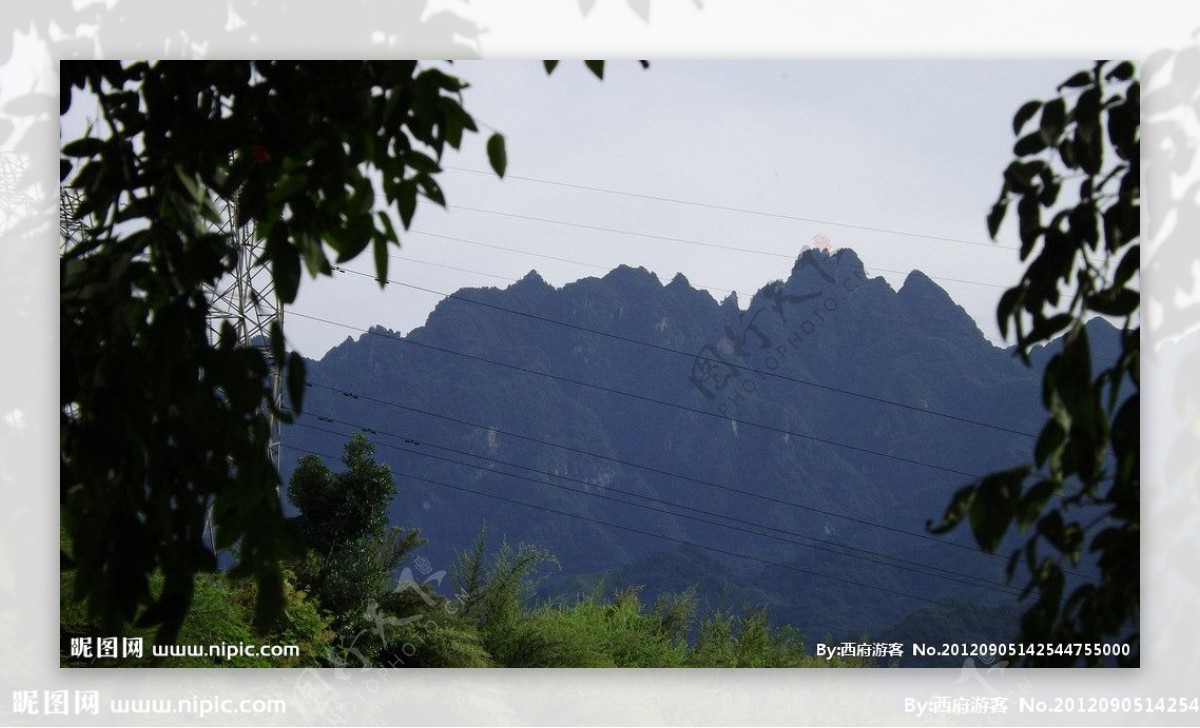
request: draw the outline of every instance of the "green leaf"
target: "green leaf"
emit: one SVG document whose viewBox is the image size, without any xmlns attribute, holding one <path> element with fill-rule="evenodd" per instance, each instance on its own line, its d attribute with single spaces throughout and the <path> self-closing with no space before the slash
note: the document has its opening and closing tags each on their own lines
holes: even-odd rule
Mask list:
<svg viewBox="0 0 1200 728">
<path fill-rule="evenodd" d="M 1048 145 L 1056 144 L 1063 131 L 1066 117 L 1065 101 L 1061 98 L 1057 98 L 1043 106 L 1040 122 L 1040 132 Z"/>
<path fill-rule="evenodd" d="M 1022 105 L 1013 118 L 1013 130 L 1014 134 L 1019 135 L 1024 126 L 1042 106 L 1042 102 L 1037 100 L 1032 100 Z"/>
<path fill-rule="evenodd" d="M 1131 315 L 1140 305 L 1140 293 L 1127 288 L 1111 288 L 1088 298 L 1088 308 L 1098 313 L 1116 317 L 1125 317 Z"/>
<path fill-rule="evenodd" d="M 402 223 L 405 229 L 409 229 L 411 223 L 414 216 L 417 203 L 417 189 L 415 181 L 408 179 L 403 182 L 399 187 L 398 194 L 398 205 Z"/>
<path fill-rule="evenodd" d="M 1049 340 L 1068 327 L 1075 321 L 1074 316 L 1069 313 L 1061 313 L 1047 318 L 1039 318 L 1034 324 L 1026 340 L 1033 343 Z"/>
<path fill-rule="evenodd" d="M 1036 196 L 1039 204 L 1049 209 L 1057 201 L 1061 188 L 1061 183 L 1052 177 L 1048 177 L 1044 179 L 1042 191 Z"/>
<path fill-rule="evenodd" d="M 235 208 L 236 214 L 235 223 L 238 228 L 244 227 L 248 223 L 254 220 L 261 220 L 266 216 L 267 198 L 266 191 L 260 183 L 251 182 L 244 185 L 239 191 Z"/>
<path fill-rule="evenodd" d="M 1047 145 L 1045 140 L 1040 131 L 1033 132 L 1019 139 L 1014 146 L 1013 151 L 1018 156 L 1023 157 L 1035 154 L 1045 149 Z"/>
<path fill-rule="evenodd" d="M 1007 208 L 1006 200 L 995 203 L 987 217 L 987 223 L 990 237 L 994 240 L 1005 216 Z"/>
<path fill-rule="evenodd" d="M 371 233 L 360 224 L 354 224 L 339 232 L 331 239 L 338 254 L 337 263 L 344 263 L 358 256 L 371 243 Z M 310 272 L 314 277 L 320 273 L 327 273 L 327 264 L 321 264 L 325 258 L 323 250 L 318 246 L 315 251 L 320 257 L 310 256 Z M 364 218 L 355 217 L 352 221 L 357 223 Z"/>
<path fill-rule="evenodd" d="M 1018 204 L 1019 235 L 1021 242 L 1021 255 L 1023 260 L 1030 252 L 1034 244 L 1040 236 L 1043 230 L 1041 223 L 1041 208 L 1035 196 L 1023 197 Z"/>
<path fill-rule="evenodd" d="M 955 493 L 943 516 L 942 521 L 935 526 L 930 520 L 926 524 L 927 531 L 938 536 L 948 532 L 958 526 L 967 515 L 972 507 L 976 494 L 976 485 L 969 485 L 961 488 Z"/>
<path fill-rule="evenodd" d="M 1016 549 L 1011 555 L 1007 563 L 1005 572 L 1007 581 L 1011 582 L 1015 573 L 1022 552 L 1021 549 Z"/>
<path fill-rule="evenodd" d="M 970 508 L 970 520 L 973 533 L 979 546 L 986 552 L 993 552 L 999 544 L 1013 519 L 1021 491 L 1021 486 L 1029 471 L 1027 467 L 1024 466 L 991 474 L 981 480 Z"/>
<path fill-rule="evenodd" d="M 382 211 L 377 213 L 386 236 L 386 240 L 399 244 L 399 238 L 389 216 Z"/>
<path fill-rule="evenodd" d="M 70 157 L 93 157 L 101 153 L 105 147 L 105 143 L 99 139 L 92 137 L 85 137 L 69 143 L 62 148 L 62 155 Z"/>
<path fill-rule="evenodd" d="M 174 168 L 178 178 L 190 196 L 192 201 L 199 204 L 205 197 L 193 175 L 188 174 L 181 165 L 176 164 Z"/>
<path fill-rule="evenodd" d="M 1140 236 L 1140 220 L 1135 206 L 1122 201 L 1109 207 L 1103 214 L 1103 230 L 1105 246 L 1108 251 L 1115 252 Z"/>
<path fill-rule="evenodd" d="M 1060 552 L 1064 550 L 1065 544 L 1065 528 L 1061 512 L 1057 510 L 1053 510 L 1038 521 L 1038 532 Z"/>
<path fill-rule="evenodd" d="M 1127 249 L 1116 269 L 1113 281 L 1114 286 L 1123 286 L 1135 274 L 1140 270 L 1140 245 L 1136 244 Z"/>
<path fill-rule="evenodd" d="M 272 358 L 276 364 L 283 361 L 286 355 L 286 342 L 283 331 L 282 325 L 278 318 L 274 318 L 271 322 L 269 329 L 269 339 Z"/>
<path fill-rule="evenodd" d="M 1049 419 L 1043 428 L 1035 447 L 1035 463 L 1039 468 L 1045 466 L 1047 461 L 1056 461 L 1059 457 L 1066 442 L 1067 434 L 1066 430 L 1057 419 Z"/>
<path fill-rule="evenodd" d="M 1093 80 L 1091 71 L 1079 71 L 1057 87 L 1060 91 L 1064 88 L 1077 88 L 1087 86 L 1091 84 Z"/>
<path fill-rule="evenodd" d="M 1108 133 L 1109 139 L 1115 150 L 1122 159 L 1129 160 L 1137 156 L 1139 151 L 1139 140 L 1140 120 L 1137 109 L 1139 105 L 1136 99 L 1132 99 L 1115 108 L 1109 113 L 1108 122 Z"/>
<path fill-rule="evenodd" d="M 374 259 L 376 270 L 376 280 L 382 288 L 386 286 L 389 260 L 387 239 L 376 237 L 373 248 Z"/>
<path fill-rule="evenodd" d="M 1076 157 L 1074 143 L 1072 139 L 1068 138 L 1062 141 L 1058 146 L 1060 158 L 1065 166 L 1069 169 L 1075 169 L 1079 166 Z"/>
<path fill-rule="evenodd" d="M 413 150 L 406 153 L 403 158 L 406 165 L 418 173 L 425 174 L 434 174 L 442 171 L 437 162 L 428 156 L 418 151 Z"/>
<path fill-rule="evenodd" d="M 277 567 L 259 570 L 256 580 L 258 588 L 258 599 L 255 606 L 255 614 L 254 623 L 257 628 L 265 632 L 273 628 L 284 611 L 283 578 Z"/>
<path fill-rule="evenodd" d="M 1128 80 L 1133 77 L 1135 70 L 1133 63 L 1129 61 L 1122 61 L 1106 74 L 1105 79 L 1111 81 L 1123 81 Z"/>
<path fill-rule="evenodd" d="M 997 308 L 997 323 L 1003 338 L 1007 338 L 1009 323 L 1015 313 L 1021 305 L 1024 293 L 1024 289 L 1020 287 L 1015 287 L 1006 290 L 1002 295 Z"/>
<path fill-rule="evenodd" d="M 1038 162 L 1026 163 L 1014 160 L 1004 171 L 1004 178 L 1006 185 L 1006 189 L 1010 189 L 1022 195 L 1026 195 L 1035 191 L 1034 181 L 1039 164 Z"/>
<path fill-rule="evenodd" d="M 444 196 L 438 183 L 430 175 L 420 175 L 414 178 L 416 182 L 426 197 L 440 206 L 445 207 L 446 203 Z"/>
<path fill-rule="evenodd" d="M 502 178 L 504 176 L 507 164 L 507 160 L 504 137 L 499 133 L 493 133 L 487 143 L 486 147 L 489 163 L 498 176 Z"/>
<path fill-rule="evenodd" d="M 558 60 L 544 60 L 543 64 L 545 71 L 548 75 L 552 74 L 556 67 L 558 66 L 559 62 Z"/>
<path fill-rule="evenodd" d="M 604 68 L 605 62 L 602 60 L 585 60 L 584 62 L 588 69 L 599 79 L 603 80 Z"/>
<path fill-rule="evenodd" d="M 1052 561 L 1045 560 L 1038 574 L 1039 590 L 1038 608 L 1046 614 L 1051 615 L 1055 613 L 1062 598 L 1065 582 L 1061 568 Z"/>
<path fill-rule="evenodd" d="M 299 287 L 301 275 L 301 265 L 299 252 L 292 244 L 285 244 L 272 255 L 272 275 L 275 286 L 282 302 L 290 304 L 295 300 Z"/>
<path fill-rule="evenodd" d="M 1099 241 L 1099 222 L 1094 204 L 1082 203 L 1072 209 L 1068 217 L 1072 234 L 1078 235 L 1090 247 L 1094 249 Z"/>
<path fill-rule="evenodd" d="M 306 371 L 306 364 L 302 356 L 294 351 L 288 355 L 287 374 L 287 382 L 290 404 L 293 410 L 298 414 L 303 410 L 303 398 L 305 393 Z"/>
<path fill-rule="evenodd" d="M 455 149 L 460 149 L 465 127 L 464 117 L 468 117 L 467 113 L 462 108 L 457 101 L 449 97 L 441 97 L 437 103 L 444 113 L 445 142 Z"/>
</svg>

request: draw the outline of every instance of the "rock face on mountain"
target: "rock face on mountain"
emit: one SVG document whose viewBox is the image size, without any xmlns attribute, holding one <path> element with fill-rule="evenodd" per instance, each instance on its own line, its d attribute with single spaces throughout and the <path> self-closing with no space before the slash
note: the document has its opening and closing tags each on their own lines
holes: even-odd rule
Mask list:
<svg viewBox="0 0 1200 728">
<path fill-rule="evenodd" d="M 788 279 L 763 286 L 743 311 L 732 297 L 720 303 L 679 276 L 665 285 L 646 269 L 625 267 L 555 289 L 533 272 L 506 289 L 464 289 L 441 303 L 423 326 L 402 338 L 381 326 L 311 362 L 304 415 L 284 433 L 285 475 L 305 450 L 338 455 L 349 432 L 365 428 L 398 482 L 392 515 L 395 524 L 420 528 L 430 544 L 422 551 L 436 570 L 449 567 L 453 549 L 468 548 L 486 522 L 491 539 L 539 544 L 556 554 L 563 569 L 545 583 L 548 590 L 585 589 L 603 573 L 610 587 L 642 584 L 646 595 L 696 586 L 704 603 L 735 609 L 752 602 L 815 638 L 883 634 L 932 602 L 954 603 L 1001 636 L 1012 631 L 1017 599 L 1002 590 L 1004 559 L 978 554 L 965 529 L 942 539 L 926 535 L 926 522 L 938 519 L 955 490 L 982 474 L 1027 461 L 1042 422 L 1039 374 L 987 340 L 966 313 L 928 276 L 913 270 L 899 291 L 869 274 L 853 251 L 804 251 Z M 1097 321 L 1093 337 L 1113 337 L 1112 327 Z M 1003 613 L 982 620 L 978 610 Z"/>
</svg>

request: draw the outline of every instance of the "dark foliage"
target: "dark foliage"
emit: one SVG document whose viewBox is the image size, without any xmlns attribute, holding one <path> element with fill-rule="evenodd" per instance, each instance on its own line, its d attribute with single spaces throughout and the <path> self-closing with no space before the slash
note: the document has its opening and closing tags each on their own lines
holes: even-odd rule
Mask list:
<svg viewBox="0 0 1200 728">
<path fill-rule="evenodd" d="M 1139 415 L 1140 87 L 1133 63 L 1101 60 L 1062 83 L 1055 98 L 1027 102 L 1013 120 L 1016 159 L 1005 171 L 1001 194 L 987 221 L 994 237 L 1011 205 L 1017 208 L 1022 260 L 1029 263 L 1019 283 L 1002 295 L 997 314 L 1002 332 L 1013 331 L 1021 360 L 1032 364 L 1040 346 L 1063 334 L 1062 346 L 1045 363 L 1041 399 L 1048 415 L 1033 450 L 1033 463 L 992 474 L 957 493 L 935 531 L 941 534 L 968 520 L 980 547 L 993 552 L 1010 528 L 1034 529 L 1021 548 L 1012 551 L 1007 574 L 1012 579 L 1022 559 L 1031 575 L 1024 591 L 1037 595 L 1022 617 L 1022 641 L 1057 644 L 1092 643 L 1115 638 L 1137 648 L 1140 595 L 1140 419 Z M 1091 317 L 1098 314 L 1120 321 L 1120 351 L 1094 364 Z M 1063 568 L 1078 565 L 1087 553 L 1097 560 L 1099 581 L 1068 588 Z M 1029 660 L 1035 665 L 1103 664 L 1101 657 L 1054 656 Z M 1059 201 L 1064 185 L 1078 181 L 1078 193 Z"/>
</svg>

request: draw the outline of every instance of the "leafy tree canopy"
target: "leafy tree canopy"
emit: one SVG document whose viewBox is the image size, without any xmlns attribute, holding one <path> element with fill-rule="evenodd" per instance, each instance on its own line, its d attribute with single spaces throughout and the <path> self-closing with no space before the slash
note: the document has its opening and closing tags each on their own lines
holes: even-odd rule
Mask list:
<svg viewBox="0 0 1200 728">
<path fill-rule="evenodd" d="M 1099 61 L 1062 82 L 1055 97 L 1022 105 L 1013 119 L 1016 158 L 1005 170 L 1001 195 L 986 220 L 994 238 L 1009 208 L 1016 206 L 1021 260 L 1029 262 L 1020 282 L 1001 297 L 997 313 L 1002 334 L 1015 333 L 1018 354 L 1028 365 L 1032 352 L 1062 334 L 1062 347 L 1048 359 L 1043 378 L 1043 402 L 1049 416 L 1036 443 L 1031 464 L 996 473 L 958 491 L 934 531 L 941 534 L 967 521 L 981 549 L 995 551 L 1012 527 L 1031 532 L 1023 547 L 1012 552 L 1007 570 L 1011 580 L 1023 559 L 1031 575 L 1024 594 L 1038 593 L 1022 617 L 1022 640 L 1064 644 L 1119 638 L 1136 648 L 1138 640 L 1140 532 L 1139 416 L 1140 88 L 1132 62 Z M 1106 315 L 1122 324 L 1119 358 L 1095 372 L 1085 324 L 1091 316 Z M 1097 554 L 1100 580 L 1080 584 L 1068 593 L 1063 564 L 1078 565 L 1086 552 Z M 1037 665 L 1073 664 L 1076 657 L 1056 655 L 1030 660 Z"/>
<path fill-rule="evenodd" d="M 419 199 L 446 204 L 437 176 L 445 149 L 458 149 L 479 126 L 462 105 L 465 82 L 441 69 L 410 61 L 386 62 L 64 62 L 60 65 L 62 113 L 83 96 L 96 100 L 98 125 L 61 146 L 60 176 L 81 193 L 76 216 L 87 228 L 60 256 L 61 415 L 60 498 L 63 523 L 77 549 L 63 564 L 74 573 L 74 593 L 87 601 L 90 613 L 112 629 L 134 620 L 158 627 L 161 639 L 177 634 L 193 595 L 195 573 L 216 568 L 215 556 L 203 537 L 210 510 L 219 549 L 238 545 L 234 575 L 253 576 L 258 587 L 257 619 L 263 624 L 280 615 L 283 595 L 282 561 L 299 552 L 287 535 L 278 494 L 280 479 L 267 454 L 270 359 L 287 367 L 292 408 L 302 407 L 304 368 L 299 355 L 287 353 L 282 326 L 272 327 L 269 353 L 239 345 L 232 326 L 224 326 L 216 343 L 208 340 L 209 288 L 236 270 L 239 248 L 231 235 L 213 228 L 220 221 L 214 199 L 236 200 L 237 226 L 252 225 L 264 252 L 251 265 L 268 273 L 283 304 L 295 300 L 303 270 L 316 277 L 370 249 L 381 286 L 386 278 L 389 247 L 400 243 L 395 224 L 380 208 L 395 210 L 404 229 L 412 223 Z M 494 171 L 502 176 L 507 162 L 503 136 L 493 134 L 485 146 Z M 159 569 L 162 587 L 151 591 L 149 578 Z M 597 77 L 603 66 L 588 62 Z"/>
<path fill-rule="evenodd" d="M 423 543 L 418 531 L 388 527 L 388 508 L 395 491 L 390 468 L 375 462 L 374 447 L 358 432 L 347 442 L 343 459 L 348 470 L 334 474 L 315 456 L 305 456 L 293 474 L 288 492 L 288 500 L 301 511 L 297 521 L 308 552 L 297 570 L 300 584 L 333 616 L 335 625 L 342 627 L 363 611 L 386 590 L 393 572 L 408 554 Z"/>
</svg>

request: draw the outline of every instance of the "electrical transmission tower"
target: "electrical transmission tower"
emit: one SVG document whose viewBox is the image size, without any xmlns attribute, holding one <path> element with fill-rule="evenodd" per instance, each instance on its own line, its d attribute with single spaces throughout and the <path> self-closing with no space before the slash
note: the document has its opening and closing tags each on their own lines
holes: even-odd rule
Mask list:
<svg viewBox="0 0 1200 728">
<path fill-rule="evenodd" d="M 208 319 L 210 344 L 216 344 L 226 323 L 233 326 L 239 345 L 261 349 L 269 363 L 270 393 L 274 410 L 267 413 L 270 419 L 268 454 L 277 471 L 280 465 L 281 424 L 275 414 L 282 406 L 281 362 L 275 361 L 270 345 L 271 326 L 277 322 L 282 328 L 284 312 L 276 292 L 270 271 L 264 266 L 255 264 L 262 257 L 264 242 L 258 240 L 253 222 L 238 227 L 236 202 L 221 199 L 218 203 L 221 221 L 214 231 L 229 236 L 237 252 L 237 264 L 231 274 L 206 291 L 211 305 Z"/>
<path fill-rule="evenodd" d="M 270 348 L 270 334 L 273 323 L 283 324 L 283 309 L 268 268 L 255 264 L 262 256 L 264 244 L 258 240 L 253 223 L 238 226 L 236 203 L 230 200 L 218 199 L 216 205 L 221 222 L 212 226 L 212 231 L 228 237 L 237 254 L 236 266 L 230 274 L 204 290 L 209 303 L 208 338 L 210 345 L 216 345 L 226 324 L 233 327 L 238 345 L 260 349 L 268 359 L 270 396 L 273 407 L 264 407 L 269 422 L 268 455 L 277 472 L 280 466 L 281 424 L 275 413 L 282 407 L 281 362 L 276 361 Z M 78 189 L 64 185 L 60 187 L 60 254 L 77 246 L 86 234 L 87 225 L 76 216 L 82 196 Z M 0 231 L 6 232 L 11 224 L 10 209 L 29 202 L 17 194 L 22 167 L 5 153 L 0 159 Z M 211 521 L 211 505 L 206 518 L 206 528 L 215 551 L 215 537 Z"/>
<path fill-rule="evenodd" d="M 238 257 L 233 272 L 205 290 L 210 306 L 207 320 L 209 345 L 216 345 L 226 324 L 233 327 L 238 345 L 260 349 L 268 360 L 270 395 L 273 406 L 264 413 L 269 419 L 268 456 L 278 473 L 280 466 L 281 442 L 281 424 L 276 414 L 282 405 L 281 362 L 276 361 L 270 346 L 270 334 L 273 323 L 283 324 L 283 309 L 276 292 L 270 271 L 264 266 L 255 264 L 262 255 L 264 243 L 258 240 L 253 222 L 238 226 L 236 201 L 224 199 L 216 201 L 221 223 L 213 226 L 213 231 L 229 237 Z M 216 550 L 215 534 L 211 505 L 206 515 L 205 529 L 208 533 L 211 547 Z"/>
<path fill-rule="evenodd" d="M 59 197 L 60 204 L 59 215 L 60 255 L 80 243 L 83 235 L 84 223 L 76 218 L 76 212 L 80 203 L 80 192 L 73 187 L 61 186 Z"/>
</svg>

